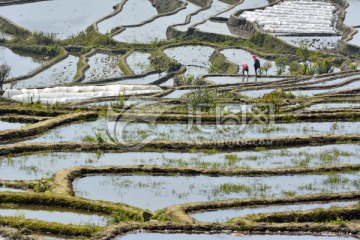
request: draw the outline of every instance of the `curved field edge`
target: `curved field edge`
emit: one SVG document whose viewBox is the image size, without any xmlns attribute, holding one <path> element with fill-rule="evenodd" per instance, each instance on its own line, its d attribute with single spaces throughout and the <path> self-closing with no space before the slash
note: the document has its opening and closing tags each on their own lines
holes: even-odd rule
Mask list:
<svg viewBox="0 0 360 240">
<path fill-rule="evenodd" d="M 53 128 L 70 123 L 82 120 L 98 118 L 98 113 L 87 112 L 89 113 L 79 112 L 81 113 L 75 113 L 64 115 L 46 120 L 29 125 L 19 129 L 15 129 L 7 130 L 0 131 L 0 142 L 5 142 L 13 140 L 18 139 L 34 136 L 45 132 Z"/>
<path fill-rule="evenodd" d="M 193 142 L 185 141 L 158 141 L 149 143 L 148 145 L 138 150 L 141 151 L 161 151 L 170 150 L 175 151 L 194 150 L 217 149 L 218 151 L 231 150 L 254 150 L 260 147 L 264 147 L 266 149 L 273 149 L 278 148 L 311 145 L 319 146 L 319 145 L 339 143 L 352 143 L 360 141 L 360 135 L 312 135 L 314 136 L 290 137 L 259 138 L 234 140 Z M 129 144 L 120 143 L 87 143 L 65 142 L 61 142 L 59 143 L 22 143 L 0 146 L 0 156 L 7 156 L 13 154 L 17 154 L 44 151 L 71 151 L 75 150 L 80 151 L 94 151 L 98 150 L 109 151 L 129 151 Z"/>
<path fill-rule="evenodd" d="M 217 201 L 202 202 L 181 204 L 172 206 L 160 211 L 156 212 L 154 217 L 180 223 L 197 223 L 197 221 L 188 214 L 209 211 L 222 210 L 234 208 L 238 208 L 274 206 L 278 205 L 283 206 L 294 204 L 298 204 L 315 203 L 323 202 L 338 201 L 359 200 L 360 198 L 359 193 L 350 193 L 314 194 L 295 196 L 276 198 L 245 199 L 233 199 L 229 200 Z"/>
</svg>

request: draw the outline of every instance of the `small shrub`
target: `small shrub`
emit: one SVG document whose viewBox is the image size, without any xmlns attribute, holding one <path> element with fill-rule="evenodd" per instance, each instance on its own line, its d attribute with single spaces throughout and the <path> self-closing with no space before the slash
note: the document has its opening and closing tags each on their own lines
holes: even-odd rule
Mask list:
<svg viewBox="0 0 360 240">
<path fill-rule="evenodd" d="M 344 225 L 348 223 L 348 221 L 343 219 L 344 218 L 338 217 L 340 218 L 336 218 L 335 220 L 330 220 L 329 223 L 339 225 Z"/>
<path fill-rule="evenodd" d="M 308 67 L 308 61 L 311 55 L 311 52 L 309 50 L 307 45 L 302 43 L 298 49 L 297 48 L 296 55 L 301 58 L 304 66 L 303 71 L 303 75 L 305 75 L 307 71 Z"/>
<path fill-rule="evenodd" d="M 116 212 L 112 215 L 112 219 L 108 221 L 108 225 L 109 225 L 122 222 L 130 221 L 134 220 L 132 218 L 127 215 L 125 211 L 121 210 L 120 210 Z"/>
<path fill-rule="evenodd" d="M 360 65 L 356 62 L 352 62 L 349 60 L 345 60 L 347 61 L 344 61 L 340 67 L 341 71 L 343 71 L 356 70 L 359 66 Z"/>
<path fill-rule="evenodd" d="M 211 89 L 205 88 L 196 88 L 191 91 L 188 96 L 188 101 L 187 103 L 194 109 L 199 109 L 202 111 L 208 112 L 212 109 L 216 109 L 215 108 L 219 100 L 219 98 L 217 93 L 218 92 Z"/>
<path fill-rule="evenodd" d="M 35 44 L 40 45 L 50 45 L 55 43 L 56 41 L 56 35 L 55 33 L 51 33 L 35 32 L 33 35 L 32 40 Z"/>
<path fill-rule="evenodd" d="M 286 99 L 292 99 L 296 97 L 290 92 L 285 92 L 281 89 L 278 89 L 264 95 L 261 100 L 263 102 L 267 104 L 273 104 L 275 108 L 275 110 L 276 114 L 279 110 L 279 105 L 280 105 L 284 104 Z"/>
<path fill-rule="evenodd" d="M 174 78 L 174 85 L 177 86 L 184 86 L 199 85 L 199 79 L 194 77 L 193 75 L 187 75 L 181 74 L 183 75 L 179 75 Z"/>
<path fill-rule="evenodd" d="M 285 57 L 281 56 L 280 56 L 276 58 L 275 62 L 277 69 L 277 75 L 282 75 L 285 71 L 287 63 L 287 59 Z"/>
<path fill-rule="evenodd" d="M 100 144 L 102 144 L 106 141 L 105 138 L 102 133 L 98 132 L 95 134 L 95 135 L 97 143 Z"/>
<path fill-rule="evenodd" d="M 303 71 L 303 64 L 302 66 L 299 62 L 295 61 L 292 61 L 290 64 L 289 70 L 292 75 L 300 75 Z"/>
<path fill-rule="evenodd" d="M 272 67 L 272 63 L 269 61 L 267 61 L 261 66 L 259 72 L 260 70 L 260 75 L 264 74 L 262 73 L 265 72 L 266 74 L 267 75 L 268 70 Z"/>
<path fill-rule="evenodd" d="M 82 141 L 85 142 L 92 143 L 96 143 L 96 139 L 94 137 L 90 136 L 86 136 L 82 138 Z"/>
</svg>

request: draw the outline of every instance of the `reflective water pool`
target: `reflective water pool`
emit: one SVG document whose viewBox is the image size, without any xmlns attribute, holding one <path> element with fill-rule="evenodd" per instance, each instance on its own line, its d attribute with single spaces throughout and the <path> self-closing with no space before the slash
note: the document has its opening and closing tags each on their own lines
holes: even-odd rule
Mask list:
<svg viewBox="0 0 360 240">
<path fill-rule="evenodd" d="M 82 141 L 89 137 L 95 137 L 95 134 L 102 133 L 106 141 L 107 138 L 107 132 L 114 138 L 120 141 L 141 141 L 146 139 L 167 140 L 173 141 L 180 140 L 186 141 L 225 140 L 235 140 L 250 138 L 260 138 L 315 135 L 320 134 L 360 134 L 360 122 L 311 122 L 267 124 L 259 124 L 223 125 L 219 126 L 213 125 L 200 125 L 195 122 L 192 124 L 182 124 L 172 123 L 166 124 L 162 123 L 151 125 L 145 123 L 113 122 L 111 121 L 107 122 L 104 118 L 93 122 L 76 123 L 66 126 L 59 127 L 26 142 L 48 142 L 71 141 Z"/>
<path fill-rule="evenodd" d="M 117 35 L 113 37 L 116 41 L 122 42 L 137 43 L 148 43 L 160 41 L 167 40 L 166 33 L 168 26 L 185 22 L 186 17 L 191 13 L 197 11 L 199 7 L 189 2 L 186 8 L 174 14 L 167 16 L 160 17 L 147 24 L 137 27 L 132 27 L 126 28 L 126 30 Z"/>
<path fill-rule="evenodd" d="M 211 7 L 207 9 L 205 9 L 201 11 L 195 15 L 191 16 L 190 22 L 184 25 L 178 26 L 175 28 L 181 31 L 187 31 L 188 28 L 205 20 L 211 17 L 216 15 L 221 12 L 231 7 L 231 5 L 225 3 L 218 0 L 213 0 L 211 4 Z"/>
<path fill-rule="evenodd" d="M 358 201 L 352 201 L 348 202 L 341 202 L 321 203 L 307 204 L 285 205 L 277 205 L 261 207 L 253 207 L 224 210 L 220 210 L 204 212 L 192 214 L 191 215 L 195 220 L 203 222 L 218 222 L 222 223 L 226 222 L 232 218 L 237 218 L 252 214 L 267 213 L 283 212 L 287 211 L 310 210 L 320 208 L 326 209 L 332 207 L 339 207 L 352 205 L 358 203 Z"/>
<path fill-rule="evenodd" d="M 114 16 L 99 23 L 98 26 L 99 31 L 103 34 L 108 33 L 116 27 L 130 25 L 138 24 L 153 17 L 157 15 L 156 8 L 153 7 L 150 1 L 146 0 L 128 0 L 123 7 L 120 13 Z"/>
<path fill-rule="evenodd" d="M 34 208 L 30 209 L 20 209 L 22 208 L 8 209 L 0 208 L 0 216 L 17 217 L 21 217 L 27 219 L 33 219 L 45 221 L 50 222 L 55 222 L 64 224 L 85 225 L 100 225 L 104 226 L 108 221 L 106 217 L 102 216 L 88 214 L 75 212 L 71 212 L 61 211 L 45 207 L 43 207 L 38 209 Z"/>
<path fill-rule="evenodd" d="M 97 20 L 113 11 L 113 6 L 120 3 L 118 0 L 55 0 L 51 1 L 43 1 L 31 3 L 6 6 L 0 7 L 0 15 L 7 17 L 19 25 L 34 31 L 49 33 L 55 33 L 58 38 L 63 39 L 70 37 L 71 35 L 75 35 L 84 30 Z"/>
<path fill-rule="evenodd" d="M 25 125 L 26 124 L 18 123 L 13 123 L 2 121 L 0 119 L 0 131 L 6 130 L 19 128 Z"/>
<path fill-rule="evenodd" d="M 6 47 L 0 46 L 0 62 L 8 64 L 11 68 L 11 70 L 9 78 L 22 76 L 41 66 L 41 65 L 45 63 L 45 59 L 40 57 L 29 56 L 25 55 L 20 55 Z"/>
<path fill-rule="evenodd" d="M 240 168 L 253 169 L 264 168 L 268 169 L 292 167 L 300 167 L 323 166 L 343 164 L 357 164 L 360 157 L 360 145 L 354 144 L 345 144 L 341 145 L 332 145 L 305 147 L 287 148 L 276 150 L 248 151 L 238 151 L 211 153 L 201 152 L 197 153 L 185 152 L 130 152 L 118 153 L 106 152 L 102 153 L 88 152 L 60 152 L 38 153 L 27 155 L 0 158 L 0 179 L 5 180 L 31 180 L 51 177 L 55 173 L 60 170 L 77 166 L 107 166 L 111 165 L 118 166 L 141 165 L 174 166 L 185 167 L 210 168 Z"/>
<path fill-rule="evenodd" d="M 211 177 L 202 175 L 194 176 L 151 176 L 146 174 L 129 176 L 115 175 L 110 175 L 88 176 L 76 179 L 73 183 L 75 195 L 81 197 L 94 200 L 102 200 L 114 202 L 121 202 L 145 209 L 149 209 L 153 211 L 174 205 L 183 203 L 222 200 L 236 198 L 263 197 L 272 197 L 287 196 L 290 192 L 297 195 L 324 193 L 356 192 L 360 190 L 360 172 L 352 173 L 321 175 L 268 176 L 258 177 L 227 177 L 223 176 Z"/>
<path fill-rule="evenodd" d="M 99 53 L 95 55 L 90 57 L 88 63 L 90 67 L 85 73 L 85 77 L 84 82 L 89 82 L 102 79 L 106 79 L 111 78 L 120 77 L 124 75 L 122 71 L 120 70 L 119 63 L 120 55 L 111 55 Z"/>
<path fill-rule="evenodd" d="M 75 56 L 69 55 L 67 58 L 49 68 L 34 76 L 30 78 L 16 82 L 12 87 L 17 89 L 24 88 L 33 88 L 50 87 L 64 85 L 68 84 L 72 82 L 76 74 L 77 68 L 77 63 L 79 58 Z"/>
</svg>

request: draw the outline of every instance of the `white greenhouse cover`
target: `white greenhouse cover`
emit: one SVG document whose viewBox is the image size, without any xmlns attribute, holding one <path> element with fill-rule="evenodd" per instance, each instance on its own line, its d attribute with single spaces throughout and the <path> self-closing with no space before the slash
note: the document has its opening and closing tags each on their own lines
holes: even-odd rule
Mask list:
<svg viewBox="0 0 360 240">
<path fill-rule="evenodd" d="M 271 7 L 267 7 L 263 10 L 245 11 L 239 16 L 251 22 L 257 23 L 262 30 L 272 33 L 288 33 L 299 34 L 303 33 L 324 34 L 336 34 L 335 26 L 336 18 L 335 11 L 336 13 L 336 8 L 332 3 L 316 0 L 287 0 Z"/>
<path fill-rule="evenodd" d="M 122 85 L 116 84 L 118 85 L 94 86 L 83 86 L 63 87 L 59 87 L 40 89 L 10 89 L 6 90 L 3 96 L 4 97 L 20 102 L 37 102 L 39 101 L 43 103 L 52 104 L 57 102 L 61 103 L 72 102 L 80 102 L 84 100 L 94 98 L 118 96 L 123 95 L 127 96 L 136 95 L 140 95 L 144 94 L 155 93 L 163 91 L 160 87 L 153 85 Z"/>
</svg>

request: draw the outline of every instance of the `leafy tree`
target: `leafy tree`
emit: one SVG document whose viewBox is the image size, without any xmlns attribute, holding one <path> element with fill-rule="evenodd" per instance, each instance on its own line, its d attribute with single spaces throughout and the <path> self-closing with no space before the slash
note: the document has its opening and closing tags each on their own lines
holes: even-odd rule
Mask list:
<svg viewBox="0 0 360 240">
<path fill-rule="evenodd" d="M 0 90 L 2 90 L 4 81 L 9 77 L 11 69 L 11 67 L 5 63 L 5 64 L 0 65 Z"/>
<path fill-rule="evenodd" d="M 297 48 L 296 55 L 301 58 L 304 66 L 303 73 L 305 75 L 308 69 L 309 64 L 308 63 L 309 57 L 310 59 L 311 54 L 309 50 L 307 45 L 302 43 L 298 49 Z"/>
<path fill-rule="evenodd" d="M 280 56 L 276 58 L 275 63 L 275 64 L 277 68 L 277 73 L 278 75 L 282 75 L 285 71 L 287 62 L 287 59 L 285 57 L 281 56 Z"/>
</svg>

